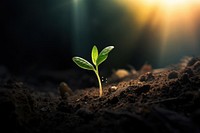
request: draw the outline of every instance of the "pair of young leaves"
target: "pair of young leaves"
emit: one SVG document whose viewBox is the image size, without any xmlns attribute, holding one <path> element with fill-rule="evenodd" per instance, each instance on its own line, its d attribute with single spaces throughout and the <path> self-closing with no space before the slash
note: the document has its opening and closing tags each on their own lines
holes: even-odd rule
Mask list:
<svg viewBox="0 0 200 133">
<path fill-rule="evenodd" d="M 91 56 L 93 64 L 97 67 L 103 62 L 107 59 L 109 52 L 115 47 L 113 46 L 109 46 L 103 49 L 100 53 L 99 55 L 98 50 L 98 48 L 94 45 L 92 49 Z M 95 70 L 94 66 L 91 63 L 84 59 L 80 57 L 73 57 L 72 60 L 80 67 L 84 69 L 91 70 Z"/>
</svg>

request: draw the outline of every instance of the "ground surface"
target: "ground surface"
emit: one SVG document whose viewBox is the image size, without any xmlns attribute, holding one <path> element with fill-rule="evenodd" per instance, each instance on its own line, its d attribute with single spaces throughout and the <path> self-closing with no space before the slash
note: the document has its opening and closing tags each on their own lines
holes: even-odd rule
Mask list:
<svg viewBox="0 0 200 133">
<path fill-rule="evenodd" d="M 118 71 L 111 76 L 104 85 L 104 95 L 100 99 L 98 88 L 92 87 L 71 92 L 65 83 L 61 84 L 56 91 L 48 92 L 35 90 L 24 82 L 9 79 L 3 80 L 0 85 L 0 112 L 1 130 L 5 130 L 7 132 L 24 133 L 62 133 L 66 132 L 81 133 L 111 133 L 134 132 L 172 133 L 200 133 L 200 58 L 185 58 L 179 65 L 172 67 L 160 69 L 151 69 L 151 67 L 147 65 L 142 68 L 138 71 L 132 70 L 127 72 L 123 70 Z M 78 84 L 80 79 L 76 79 Z"/>
</svg>

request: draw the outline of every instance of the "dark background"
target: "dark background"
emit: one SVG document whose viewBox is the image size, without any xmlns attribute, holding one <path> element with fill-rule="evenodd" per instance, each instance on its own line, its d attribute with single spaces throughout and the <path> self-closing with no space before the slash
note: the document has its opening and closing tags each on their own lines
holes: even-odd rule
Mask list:
<svg viewBox="0 0 200 133">
<path fill-rule="evenodd" d="M 140 33 L 136 33 L 137 23 L 136 25 L 134 14 L 131 14 L 120 5 L 115 3 L 114 0 L 82 0 L 80 4 L 76 4 L 77 0 L 1 0 L 0 7 L 1 19 L 0 26 L 1 30 L 0 47 L 0 65 L 6 68 L 13 73 L 24 73 L 27 71 L 42 69 L 61 70 L 67 70 L 76 67 L 71 58 L 76 55 L 81 56 L 89 60 L 91 49 L 94 44 L 100 49 L 112 44 L 116 47 L 110 54 L 108 60 L 102 65 L 102 69 L 112 69 L 123 68 L 130 64 L 138 70 L 144 63 L 150 63 L 154 68 L 163 67 L 172 63 L 178 63 L 176 62 L 186 55 L 193 55 L 192 51 L 188 52 L 184 50 L 177 55 L 173 53 L 168 58 L 162 59 L 167 62 L 161 63 L 158 62 L 159 58 L 159 53 L 161 40 L 158 38 L 159 32 L 159 26 L 152 28 L 149 23 L 146 23 Z M 152 18 L 150 16 L 147 22 L 151 22 Z M 200 53 L 194 53 L 194 55 L 198 55 Z M 155 12 L 151 12 L 152 16 Z"/>
</svg>

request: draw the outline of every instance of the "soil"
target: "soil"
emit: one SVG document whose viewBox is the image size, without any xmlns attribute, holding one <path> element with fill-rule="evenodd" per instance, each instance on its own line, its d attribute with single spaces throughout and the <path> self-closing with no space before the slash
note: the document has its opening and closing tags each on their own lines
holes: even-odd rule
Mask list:
<svg viewBox="0 0 200 133">
<path fill-rule="evenodd" d="M 88 83 L 90 87 L 86 88 L 79 86 L 79 89 L 73 89 L 75 84 L 79 84 L 83 80 L 83 76 L 75 74 L 80 77 L 65 83 L 63 82 L 59 85 L 51 87 L 45 86 L 43 90 L 33 86 L 24 80 L 19 79 L 15 80 L 11 78 L 2 79 L 0 86 L 0 115 L 1 131 L 17 133 L 62 133 L 66 132 L 81 133 L 127 133 L 132 132 L 165 133 L 200 133 L 200 58 L 196 57 L 190 58 L 188 57 L 176 65 L 160 69 L 154 69 L 149 65 L 145 65 L 139 70 L 120 70 L 113 73 L 103 86 L 103 96 L 99 98 L 99 91 L 96 82 L 97 82 L 95 77 L 88 77 L 84 79 L 84 83 Z"/>
</svg>

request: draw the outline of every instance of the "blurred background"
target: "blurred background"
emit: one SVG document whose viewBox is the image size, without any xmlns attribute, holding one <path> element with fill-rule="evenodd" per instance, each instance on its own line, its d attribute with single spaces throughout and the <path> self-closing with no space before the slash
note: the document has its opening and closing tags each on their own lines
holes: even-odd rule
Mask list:
<svg viewBox="0 0 200 133">
<path fill-rule="evenodd" d="M 29 71 L 41 69 L 60 70 L 66 70 L 78 67 L 72 62 L 71 58 L 76 55 L 90 60 L 91 47 L 95 44 L 100 50 L 106 46 L 110 45 L 114 45 L 115 49 L 111 52 L 108 59 L 101 67 L 103 69 L 114 69 L 123 68 L 130 65 L 138 69 L 145 63 L 149 63 L 155 68 L 165 67 L 171 64 L 178 63 L 181 58 L 185 56 L 198 56 L 200 53 L 200 5 L 198 0 L 139 0 L 52 0 L 1 0 L 0 5 L 0 10 L 1 18 L 0 25 L 1 29 L 0 48 L 0 63 L 1 69 L 5 68 L 12 73 L 25 73 Z"/>
</svg>

